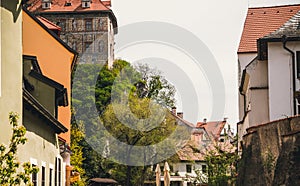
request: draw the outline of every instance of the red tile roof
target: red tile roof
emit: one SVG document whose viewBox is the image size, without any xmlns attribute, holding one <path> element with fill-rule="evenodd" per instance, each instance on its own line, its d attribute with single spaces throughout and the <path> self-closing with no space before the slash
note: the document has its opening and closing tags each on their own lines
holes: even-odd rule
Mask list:
<svg viewBox="0 0 300 186">
<path fill-rule="evenodd" d="M 28 8 L 29 11 L 33 12 L 37 11 L 38 12 L 75 12 L 73 11 L 79 12 L 98 11 L 105 11 L 110 10 L 109 6 L 110 7 L 108 2 L 103 3 L 101 0 L 91 0 L 91 3 L 89 8 L 82 8 L 81 0 L 52 0 L 50 9 L 42 9 L 42 0 L 29 0 L 27 4 L 31 5 Z M 66 3 L 70 3 L 70 5 L 66 7 Z"/>
<path fill-rule="evenodd" d="M 249 8 L 248 11 L 242 35 L 239 46 L 238 53 L 251 52 L 257 52 L 257 46 L 256 41 L 260 38 L 273 32 L 283 25 L 286 22 L 295 14 L 300 10 L 300 4 L 296 5 L 291 5 L 281 6 L 269 7 Z"/>
<path fill-rule="evenodd" d="M 177 152 L 177 154 L 180 160 L 183 161 L 204 161 L 205 151 L 205 149 L 199 149 L 198 150 L 199 146 L 195 141 L 190 141 L 181 149 Z"/>
<path fill-rule="evenodd" d="M 219 138 L 222 131 L 226 123 L 226 121 L 214 121 L 210 122 L 198 122 L 196 127 L 199 128 L 203 127 L 209 135 L 213 137 L 215 140 L 219 140 L 217 139 Z"/>
<path fill-rule="evenodd" d="M 37 16 L 37 19 L 43 23 L 48 29 L 53 30 L 57 30 L 61 31 L 61 27 L 58 26 L 52 22 L 45 18 L 40 16 Z"/>
</svg>

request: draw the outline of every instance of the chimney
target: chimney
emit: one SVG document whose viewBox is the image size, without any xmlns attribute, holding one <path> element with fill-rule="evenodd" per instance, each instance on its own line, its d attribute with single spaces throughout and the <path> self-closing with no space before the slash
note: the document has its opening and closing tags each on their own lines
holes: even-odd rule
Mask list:
<svg viewBox="0 0 300 186">
<path fill-rule="evenodd" d="M 229 118 L 225 117 L 224 117 L 223 121 L 226 122 L 227 122 L 227 119 Z"/>
<path fill-rule="evenodd" d="M 177 116 L 181 118 L 182 120 L 183 118 L 183 112 L 177 112 Z"/>
<path fill-rule="evenodd" d="M 101 1 L 106 7 L 110 8 L 111 6 L 111 0 L 101 0 Z"/>
<path fill-rule="evenodd" d="M 177 108 L 176 107 L 172 107 L 172 112 L 171 110 L 172 114 L 176 115 L 176 110 Z"/>
<path fill-rule="evenodd" d="M 203 123 L 206 123 L 207 121 L 207 119 L 205 117 L 203 120 Z"/>
</svg>

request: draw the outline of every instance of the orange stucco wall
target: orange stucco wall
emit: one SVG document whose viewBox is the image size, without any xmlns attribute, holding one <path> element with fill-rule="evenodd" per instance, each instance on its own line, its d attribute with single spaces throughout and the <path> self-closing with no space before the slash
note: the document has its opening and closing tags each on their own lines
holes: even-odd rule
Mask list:
<svg viewBox="0 0 300 186">
<path fill-rule="evenodd" d="M 65 107 L 59 107 L 58 112 L 58 119 L 69 131 L 59 135 L 69 143 L 70 141 L 70 127 L 71 111 L 70 107 L 71 97 L 70 95 L 71 91 L 71 66 L 74 56 L 74 54 L 69 51 L 54 38 L 36 22 L 25 12 L 23 12 L 23 55 L 29 55 L 36 56 L 39 64 L 44 75 L 62 84 L 66 89 L 67 87 L 68 95 L 69 106 Z"/>
</svg>

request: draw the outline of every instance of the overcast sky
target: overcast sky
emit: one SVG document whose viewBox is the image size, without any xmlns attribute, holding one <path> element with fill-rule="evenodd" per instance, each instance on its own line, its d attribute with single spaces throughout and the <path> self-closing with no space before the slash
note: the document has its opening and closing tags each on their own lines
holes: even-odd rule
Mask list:
<svg viewBox="0 0 300 186">
<path fill-rule="evenodd" d="M 184 118 L 193 123 L 201 121 L 205 118 L 209 120 L 221 120 L 225 117 L 228 117 L 228 121 L 234 126 L 238 121 L 238 103 L 237 98 L 238 94 L 237 71 L 237 57 L 236 53 L 242 31 L 243 25 L 248 7 L 290 4 L 300 3 L 300 0 L 251 0 L 250 2 L 245 0 L 228 0 L 224 1 L 216 0 L 192 0 L 186 1 L 180 0 L 112 0 L 112 8 L 118 20 L 120 31 L 116 38 L 116 44 L 125 37 L 134 37 L 139 30 L 132 30 L 132 35 L 122 35 L 122 27 L 134 23 L 149 21 L 155 21 L 173 24 L 191 33 L 186 35 L 196 35 L 201 42 L 206 46 L 208 51 L 212 54 L 216 63 L 217 63 L 223 77 L 225 88 L 225 108 L 224 113 L 214 116 L 212 106 L 215 99 L 211 91 L 213 85 L 208 77 L 207 73 L 214 73 L 201 67 L 197 68 L 193 59 L 193 54 L 189 54 L 182 52 L 186 49 L 180 50 L 172 45 L 149 42 L 144 42 L 136 44 L 132 44 L 128 47 L 122 50 L 116 51 L 116 57 L 131 61 L 131 62 L 142 61 L 157 63 L 164 60 L 169 62 L 175 68 L 165 68 L 158 65 L 158 69 L 180 90 L 184 89 L 183 85 L 178 83 L 178 79 L 187 77 L 191 80 L 194 91 L 186 83 L 186 87 L 192 94 L 188 94 L 184 91 L 178 93 L 177 97 L 179 100 L 177 104 L 178 111 L 184 111 Z M 174 40 L 179 39 L 184 40 L 185 36 L 174 36 Z M 177 67 L 182 68 L 182 75 L 179 71 L 175 73 Z M 192 106 L 184 103 L 196 103 Z M 200 47 L 201 51 L 208 52 Z M 153 28 L 153 30 L 158 30 L 161 28 Z M 193 91 L 198 96 L 193 96 Z M 177 74 L 177 80 L 173 79 Z M 221 104 L 220 108 L 224 107 Z"/>
</svg>

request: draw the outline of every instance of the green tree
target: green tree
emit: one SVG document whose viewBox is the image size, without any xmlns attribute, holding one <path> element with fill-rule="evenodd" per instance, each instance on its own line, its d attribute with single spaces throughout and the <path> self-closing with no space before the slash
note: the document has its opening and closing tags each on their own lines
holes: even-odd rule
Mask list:
<svg viewBox="0 0 300 186">
<path fill-rule="evenodd" d="M 236 166 L 238 162 L 239 158 L 239 156 L 236 151 L 234 146 L 228 143 L 219 142 L 219 143 L 216 142 L 213 146 L 206 151 L 205 160 L 207 164 L 208 168 L 208 181 L 209 185 L 216 186 L 220 186 L 231 185 L 235 184 L 237 171 Z"/>
<path fill-rule="evenodd" d="M 83 167 L 83 162 L 85 158 L 83 156 L 83 147 L 81 144 L 81 143 L 84 139 L 84 131 L 82 126 L 80 123 L 78 124 L 73 123 L 71 126 L 71 149 L 72 153 L 70 162 L 73 167 L 73 170 L 79 173 L 81 178 L 82 179 L 71 184 L 74 185 L 82 186 L 86 185 L 85 182 L 85 171 Z"/>
<path fill-rule="evenodd" d="M 154 103 L 161 105 L 161 110 L 170 113 L 166 108 L 172 107 L 175 103 L 174 94 L 175 96 L 175 88 L 156 70 L 151 69 L 148 65 L 139 65 L 134 68 L 129 62 L 122 60 L 116 60 L 111 69 L 106 65 L 102 67 L 101 66 L 84 64 L 78 65 L 76 73 L 74 73 L 72 94 L 73 96 L 73 106 L 76 112 L 76 123 L 82 123 L 86 134 L 85 140 L 80 141 L 79 144 L 83 147 L 82 151 L 85 158 L 82 166 L 85 171 L 87 178 L 100 177 L 113 177 L 120 181 L 128 179 L 127 174 L 138 169 L 142 170 L 144 178 L 148 172 L 149 167 L 131 168 L 131 172 L 127 170 L 127 166 L 118 165 L 111 161 L 104 158 L 105 154 L 100 150 L 95 148 L 94 144 L 100 144 L 97 146 L 103 146 L 107 143 L 105 132 L 107 130 L 117 139 L 122 141 L 125 136 L 119 136 L 119 131 L 114 129 L 110 130 L 109 126 L 118 128 L 117 122 L 108 122 L 107 117 L 113 117 L 117 121 L 113 114 L 114 110 L 112 104 L 116 106 L 121 117 L 125 116 L 129 108 L 124 108 L 124 101 L 130 97 L 131 104 L 130 109 L 138 118 L 146 118 L 150 116 L 149 107 L 150 100 Z M 126 130 L 129 136 L 139 135 L 137 145 L 154 144 L 164 139 L 170 134 L 174 127 L 170 126 L 165 128 L 170 132 L 165 132 L 153 142 L 140 133 L 130 130 Z M 99 123 L 99 117 L 101 118 L 106 128 L 101 127 Z M 97 110 L 96 114 L 89 111 L 96 105 Z M 132 179 L 139 183 L 143 182 L 143 176 L 138 179 Z M 136 144 L 132 138 L 125 142 L 131 144 Z M 162 131 L 157 130 L 152 132 L 158 133 Z M 119 128 L 122 128 L 122 123 L 120 122 Z M 156 135 L 150 135 L 152 139 Z M 126 170 L 125 173 L 119 170 Z M 145 139 L 148 139 L 144 144 Z M 175 123 L 174 121 L 169 123 Z"/>
<path fill-rule="evenodd" d="M 84 159 L 83 162 L 82 167 L 85 171 L 85 175 L 87 179 L 98 177 L 107 177 L 111 175 L 102 168 L 103 157 L 89 144 L 94 141 L 95 143 L 99 140 L 98 136 L 93 135 L 94 131 L 98 130 L 98 125 L 97 119 L 99 115 L 105 110 L 106 106 L 110 103 L 111 99 L 111 91 L 114 81 L 116 77 L 124 67 L 128 66 L 130 64 L 128 62 L 121 60 L 116 60 L 112 68 L 110 69 L 107 64 L 103 66 L 99 65 L 89 64 L 78 64 L 76 71 L 73 75 L 72 90 L 72 104 L 74 112 L 73 113 L 73 120 L 72 125 L 76 125 L 76 123 L 81 123 L 83 127 L 83 131 L 87 134 L 88 141 L 85 139 L 78 141 L 77 145 L 82 147 L 82 151 Z M 98 112 L 94 113 L 90 110 L 96 106 Z"/>
<path fill-rule="evenodd" d="M 0 185 L 7 186 L 9 186 L 20 185 L 22 182 L 28 185 L 33 185 L 30 181 L 30 176 L 32 173 L 36 173 L 38 172 L 38 168 L 34 167 L 32 167 L 30 163 L 26 162 L 22 164 L 20 164 L 17 160 L 17 150 L 19 145 L 23 145 L 25 144 L 27 140 L 25 136 L 26 132 L 26 130 L 24 126 L 18 126 L 18 118 L 19 118 L 18 114 L 10 112 L 9 117 L 9 121 L 11 126 L 12 124 L 12 134 L 8 148 L 4 145 L 0 143 Z M 23 169 L 22 171 L 20 165 L 21 165 Z"/>
<path fill-rule="evenodd" d="M 170 157 L 175 154 L 177 145 L 176 140 L 171 137 L 170 136 L 176 128 L 182 131 L 182 135 L 190 136 L 189 131 L 185 127 L 187 126 L 179 126 L 175 118 L 171 114 L 169 110 L 157 104 L 156 105 L 148 106 L 152 103 L 151 99 L 145 98 L 138 98 L 134 96 L 130 96 L 129 103 L 129 111 L 126 104 L 118 103 L 113 103 L 109 105 L 102 118 L 106 130 L 117 140 L 129 145 L 125 148 L 119 148 L 120 143 L 110 143 L 110 148 L 111 154 L 119 154 L 118 161 L 121 159 L 128 165 L 112 165 L 110 170 L 113 174 L 113 177 L 121 183 L 128 186 L 131 185 L 143 185 L 145 180 L 149 175 L 149 171 L 151 162 L 155 162 L 158 157 Z M 165 139 L 166 143 L 159 146 L 156 150 L 152 148 L 143 148 L 143 151 L 134 151 L 133 147 L 139 146 L 148 147 L 151 145 L 157 144 Z M 161 122 L 159 122 L 160 118 L 158 112 L 166 114 Z M 141 166 L 129 166 L 133 164 L 139 165 Z M 113 159 L 114 157 L 109 157 Z"/>
<path fill-rule="evenodd" d="M 175 95 L 175 87 L 166 80 L 161 74 L 161 72 L 155 69 L 150 68 L 147 64 L 139 64 L 135 66 L 135 68 L 140 75 L 140 79 L 135 85 L 137 89 L 137 94 L 139 98 L 149 98 L 155 101 L 159 104 L 162 105 L 167 108 L 171 108 L 176 105 L 175 104 L 176 101 L 174 97 Z"/>
</svg>

